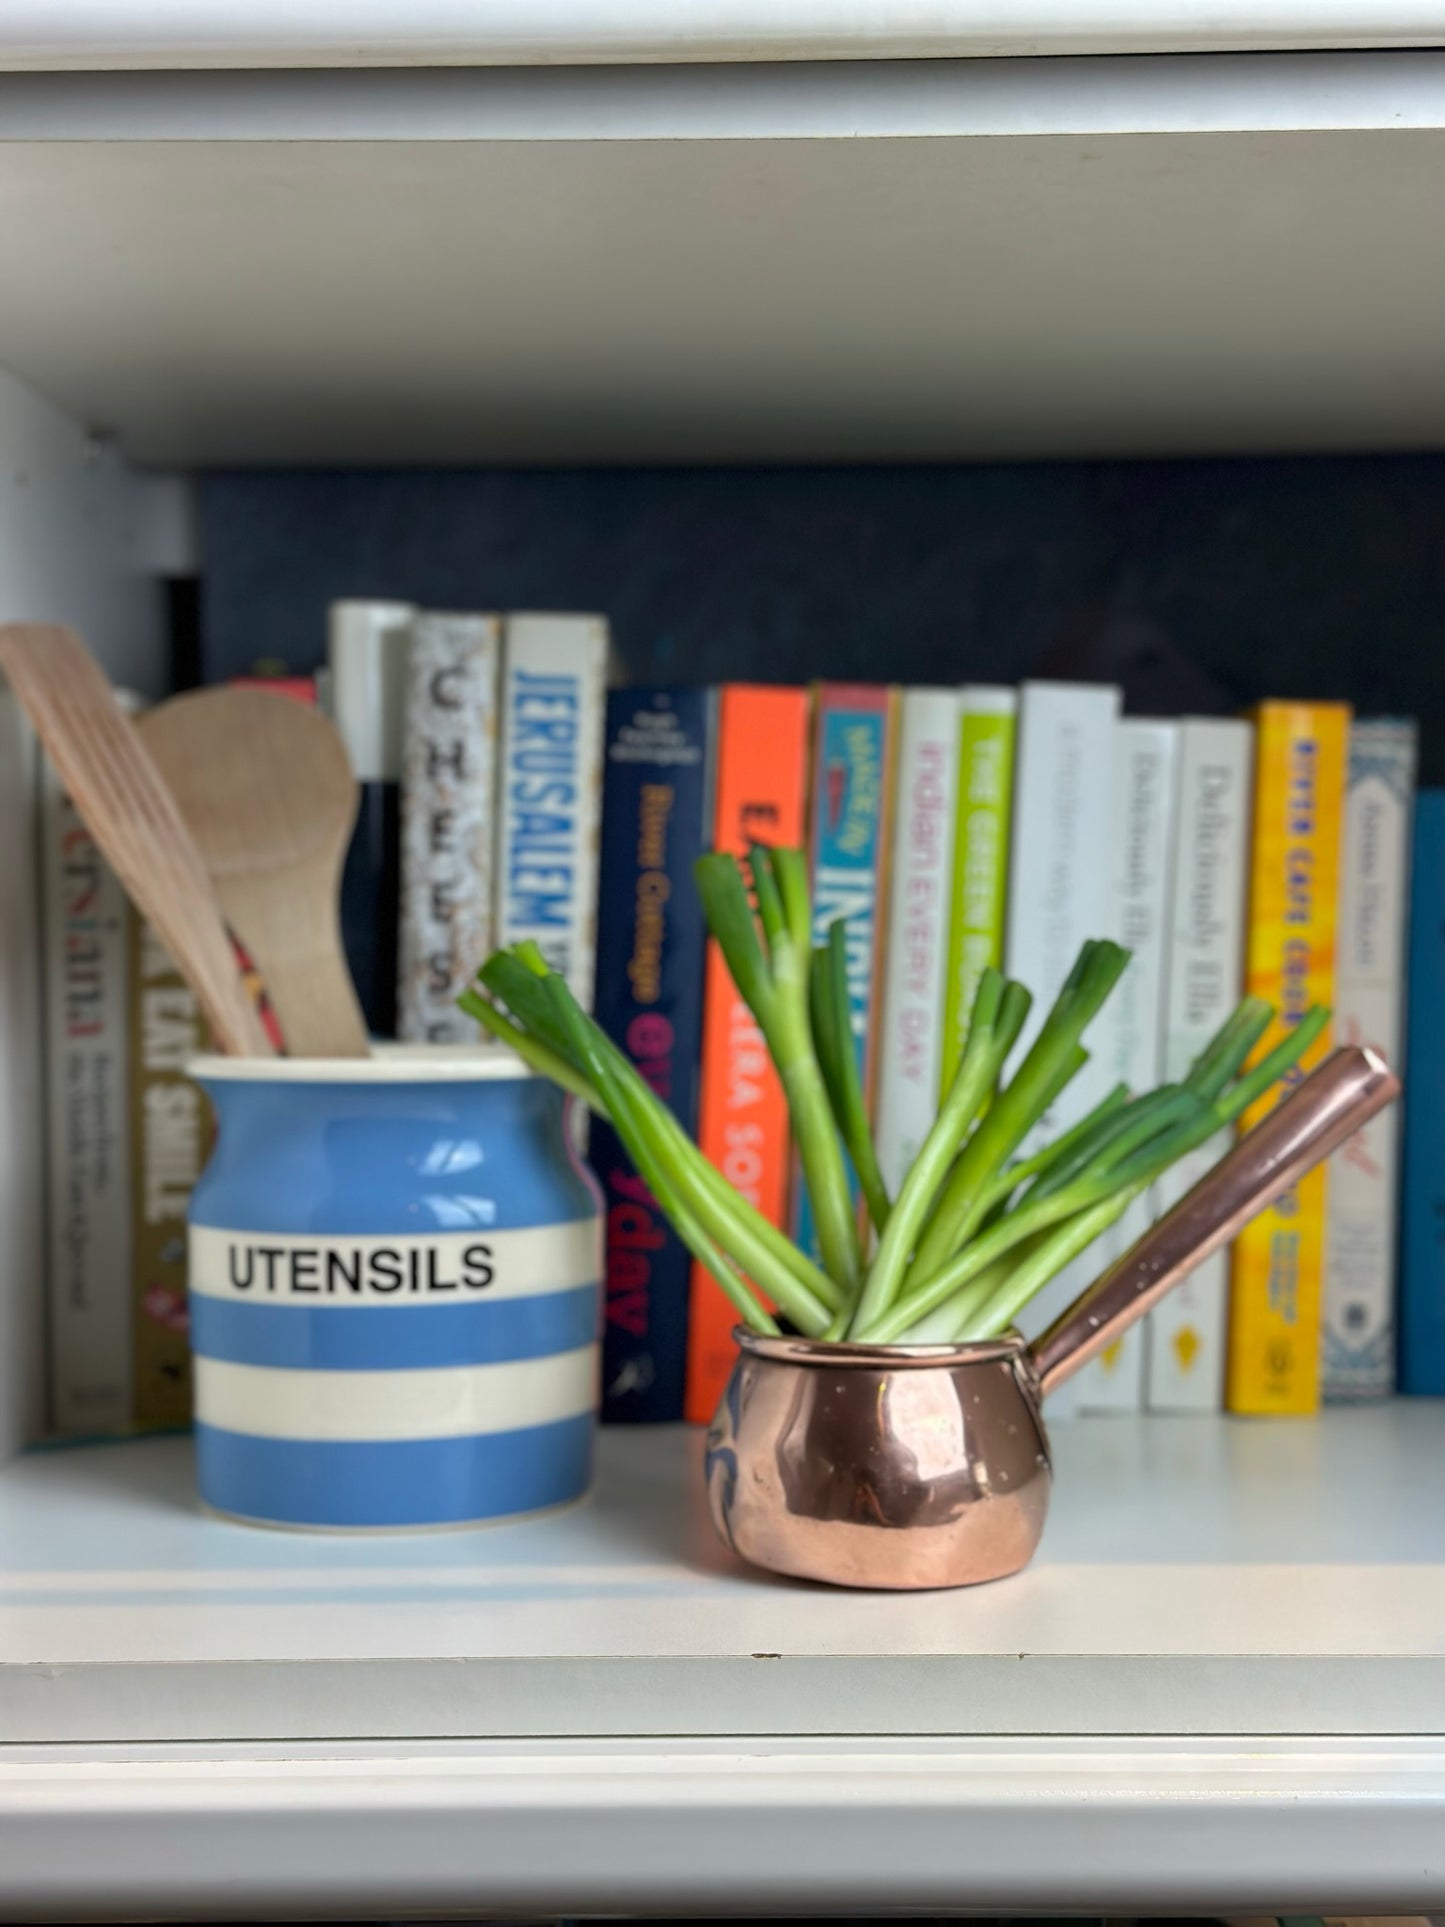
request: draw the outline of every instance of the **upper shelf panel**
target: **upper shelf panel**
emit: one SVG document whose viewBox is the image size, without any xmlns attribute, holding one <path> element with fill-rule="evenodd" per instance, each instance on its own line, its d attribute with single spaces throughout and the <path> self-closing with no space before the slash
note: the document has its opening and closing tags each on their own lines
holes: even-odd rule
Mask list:
<svg viewBox="0 0 1445 1927">
<path fill-rule="evenodd" d="M 898 0 L 629 0 L 346 0 L 251 0 L 225 6 L 216 0 L 8 0 L 0 20 L 0 66 L 22 69 L 485 65 L 816 60 L 1431 45 L 1445 40 L 1445 21 L 1435 0 L 1112 0 Z"/>
<path fill-rule="evenodd" d="M 1445 52 L 490 72 L 15 76 L 0 80 L 0 364 L 141 459 L 158 463 L 851 460 L 1264 452 L 1440 446 L 1445 433 Z"/>
</svg>

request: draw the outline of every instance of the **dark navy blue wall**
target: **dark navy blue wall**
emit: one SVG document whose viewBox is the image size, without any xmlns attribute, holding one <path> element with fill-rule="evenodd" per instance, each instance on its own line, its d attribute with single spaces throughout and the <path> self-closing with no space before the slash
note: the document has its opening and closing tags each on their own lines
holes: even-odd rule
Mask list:
<svg viewBox="0 0 1445 1927">
<path fill-rule="evenodd" d="M 1445 455 L 1276 461 L 815 469 L 300 471 L 217 474 L 203 481 L 202 674 L 220 679 L 269 656 L 306 670 L 321 658 L 326 603 L 339 595 L 400 597 L 439 607 L 574 607 L 606 612 L 628 671 L 638 680 L 803 679 L 819 675 L 916 681 L 1013 680 L 1034 672 L 1120 678 L 1132 709 L 1231 708 L 1263 694 L 1349 696 L 1364 710 L 1422 715 L 1427 780 L 1445 782 Z"/>
</svg>

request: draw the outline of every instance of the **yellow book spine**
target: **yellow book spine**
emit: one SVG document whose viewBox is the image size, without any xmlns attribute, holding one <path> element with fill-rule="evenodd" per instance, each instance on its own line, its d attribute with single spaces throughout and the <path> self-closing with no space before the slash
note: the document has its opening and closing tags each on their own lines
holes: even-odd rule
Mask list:
<svg viewBox="0 0 1445 1927">
<path fill-rule="evenodd" d="M 1259 1047 L 1263 1053 L 1312 1005 L 1332 1003 L 1339 861 L 1351 709 L 1341 704 L 1269 702 L 1256 711 L 1255 813 L 1246 962 L 1247 990 L 1276 1004 L 1281 1016 Z M 1321 1303 L 1328 1171 L 1320 1165 L 1251 1222 L 1235 1241 L 1232 1268 L 1226 1405 L 1235 1413 L 1259 1415 L 1305 1414 L 1317 1410 L 1320 1394 Z M 1328 1029 L 1292 1074 L 1290 1082 L 1298 1082 L 1333 1046 Z M 1273 1092 L 1243 1119 L 1246 1130 L 1278 1101 Z"/>
</svg>

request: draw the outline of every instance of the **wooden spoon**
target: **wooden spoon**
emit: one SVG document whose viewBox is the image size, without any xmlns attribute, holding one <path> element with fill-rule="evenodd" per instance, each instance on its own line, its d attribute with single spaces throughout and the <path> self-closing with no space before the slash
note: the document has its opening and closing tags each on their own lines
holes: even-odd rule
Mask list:
<svg viewBox="0 0 1445 1927">
<path fill-rule="evenodd" d="M 217 1049 L 234 1054 L 271 1056 L 275 1051 L 242 979 L 223 916 L 200 855 L 176 804 L 99 666 L 72 630 L 50 624 L 0 627 L 0 665 L 71 798 L 127 892 L 152 925 L 197 998 Z"/>
<path fill-rule="evenodd" d="M 289 1053 L 310 1057 L 367 1056 L 368 1033 L 345 961 L 338 916 L 340 876 L 357 811 L 357 789 L 341 736 L 324 715 L 295 699 L 250 686 L 198 690 L 174 697 L 140 718 L 142 739 L 175 796 L 230 925 L 252 956 L 261 974 Z"/>
</svg>

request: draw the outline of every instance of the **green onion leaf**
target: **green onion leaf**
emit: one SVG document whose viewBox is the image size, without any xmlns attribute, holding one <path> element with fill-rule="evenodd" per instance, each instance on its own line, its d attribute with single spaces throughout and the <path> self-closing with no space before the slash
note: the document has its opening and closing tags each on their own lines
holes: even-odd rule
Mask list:
<svg viewBox="0 0 1445 1927">
<path fill-rule="evenodd" d="M 765 1030 L 773 1002 L 773 986 L 755 918 L 737 862 L 731 855 L 715 852 L 700 857 L 693 867 L 709 930 L 719 944 L 737 989 Z"/>
<path fill-rule="evenodd" d="M 813 1041 L 835 1121 L 849 1155 L 875 1229 L 881 1234 L 889 1216 L 890 1202 L 877 1159 L 863 1095 L 847 985 L 845 921 L 839 918 L 830 925 L 827 945 L 815 951 L 809 983 Z"/>
</svg>

